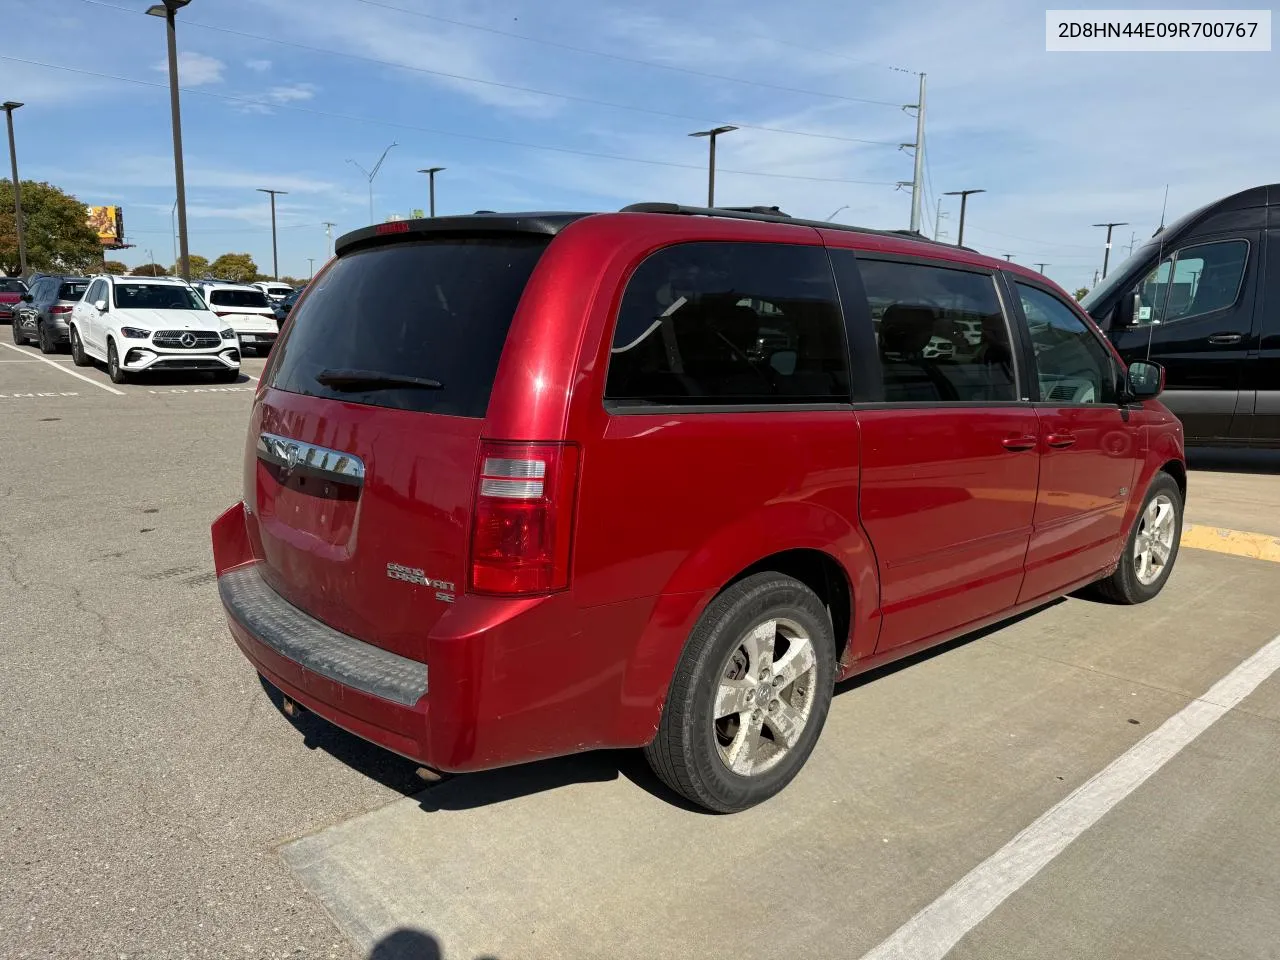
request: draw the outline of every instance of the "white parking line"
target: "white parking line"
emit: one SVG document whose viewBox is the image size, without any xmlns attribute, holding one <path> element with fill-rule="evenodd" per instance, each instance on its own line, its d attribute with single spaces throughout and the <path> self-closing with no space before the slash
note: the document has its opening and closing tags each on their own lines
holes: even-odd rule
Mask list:
<svg viewBox="0 0 1280 960">
<path fill-rule="evenodd" d="M 1280 668 L 1280 636 L 1276 637 L 1209 689 L 1035 821 L 870 952 L 862 960 L 940 960 L 968 933 L 1095 823 Z"/>
<path fill-rule="evenodd" d="M 124 396 L 124 392 L 91 379 L 83 375 L 59 365 L 59 364 L 44 357 L 31 355 L 22 350 L 18 347 L 10 344 L 0 343 L 4 347 L 15 352 L 22 354 L 29 359 L 44 362 L 54 369 L 88 383 L 113 394 Z"/>
</svg>

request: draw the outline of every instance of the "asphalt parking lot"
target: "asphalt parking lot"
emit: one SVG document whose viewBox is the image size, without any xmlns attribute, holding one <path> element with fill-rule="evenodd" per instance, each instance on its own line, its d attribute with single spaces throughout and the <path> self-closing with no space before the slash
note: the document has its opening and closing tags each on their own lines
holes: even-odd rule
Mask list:
<svg viewBox="0 0 1280 960">
<path fill-rule="evenodd" d="M 0 688 L 0 956 L 9 957 L 596 957 L 667 957 L 1280 958 L 1280 679 L 1267 646 L 1280 632 L 1280 456 L 1199 454 L 1193 462 L 1184 548 L 1165 594 L 1145 607 L 1121 608 L 1071 598 L 907 664 L 842 686 L 818 749 L 797 781 L 775 800 L 738 816 L 709 817 L 676 803 L 633 752 L 593 754 L 456 779 L 424 790 L 411 765 L 306 716 L 292 721 L 275 708 L 228 636 L 215 590 L 208 522 L 238 496 L 246 416 L 263 359 L 246 359 L 241 383 L 228 386 L 186 377 L 113 386 L 102 371 L 0 344 L 0 614 L 5 652 Z"/>
</svg>

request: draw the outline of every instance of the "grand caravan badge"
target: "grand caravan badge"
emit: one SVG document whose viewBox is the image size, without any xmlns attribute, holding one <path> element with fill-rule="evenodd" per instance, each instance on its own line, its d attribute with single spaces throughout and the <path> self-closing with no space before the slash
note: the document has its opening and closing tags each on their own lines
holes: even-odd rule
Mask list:
<svg viewBox="0 0 1280 960">
<path fill-rule="evenodd" d="M 453 602 L 457 587 L 452 582 L 429 578 L 422 569 L 409 567 L 394 563 L 388 563 L 386 569 L 388 578 L 431 588 L 436 591 L 436 598 L 446 602 Z"/>
</svg>

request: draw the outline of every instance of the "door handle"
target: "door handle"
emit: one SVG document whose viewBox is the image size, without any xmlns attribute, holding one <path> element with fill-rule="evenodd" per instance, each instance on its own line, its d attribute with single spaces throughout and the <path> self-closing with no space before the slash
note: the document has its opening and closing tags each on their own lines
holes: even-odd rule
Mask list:
<svg viewBox="0 0 1280 960">
<path fill-rule="evenodd" d="M 1006 437 L 1002 442 L 1003 447 L 1011 451 L 1024 451 L 1033 449 L 1036 445 L 1037 437 L 1030 435 Z"/>
<path fill-rule="evenodd" d="M 1240 334 L 1221 334 L 1208 336 L 1208 343 L 1218 345 L 1227 345 L 1240 343 L 1244 337 Z"/>
<path fill-rule="evenodd" d="M 1052 448 L 1061 449 L 1069 447 L 1075 444 L 1077 438 L 1073 435 L 1069 433 L 1051 433 L 1045 439 L 1046 445 Z"/>
</svg>

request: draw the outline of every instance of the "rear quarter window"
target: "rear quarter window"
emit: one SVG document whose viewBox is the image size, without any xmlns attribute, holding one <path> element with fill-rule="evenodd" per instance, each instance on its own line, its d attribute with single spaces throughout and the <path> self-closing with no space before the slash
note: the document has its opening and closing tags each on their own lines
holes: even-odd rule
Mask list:
<svg viewBox="0 0 1280 960">
<path fill-rule="evenodd" d="M 277 348 L 268 386 L 289 392 L 399 409 L 476 418 L 485 416 L 507 332 L 526 285 L 548 241 L 546 237 L 519 236 L 396 242 L 344 256 L 309 286 L 309 293 L 292 315 L 288 332 Z M 339 389 L 319 383 L 316 375 L 335 370 L 430 379 L 442 384 L 441 388 L 401 387 Z"/>
</svg>

